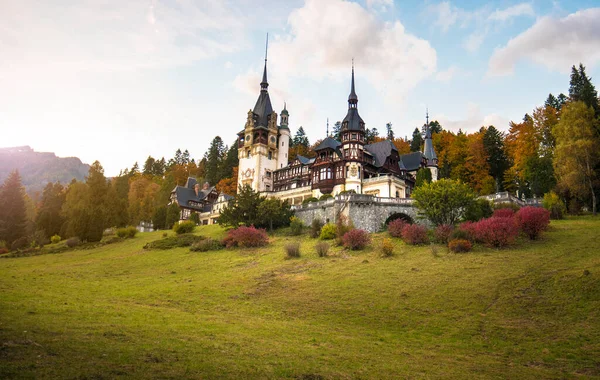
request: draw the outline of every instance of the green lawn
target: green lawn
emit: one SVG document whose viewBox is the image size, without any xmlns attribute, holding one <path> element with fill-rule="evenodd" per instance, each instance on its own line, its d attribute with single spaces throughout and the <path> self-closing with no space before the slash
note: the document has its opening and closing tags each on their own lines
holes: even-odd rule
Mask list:
<svg viewBox="0 0 600 380">
<path fill-rule="evenodd" d="M 146 378 L 353 378 L 565 378 L 600 377 L 600 219 L 588 217 L 555 222 L 542 240 L 530 243 L 522 240 L 514 250 L 495 250 L 479 247 L 469 254 L 450 254 L 440 245 L 438 255 L 433 255 L 430 247 L 409 247 L 395 239 L 396 256 L 382 259 L 376 248 L 385 234 L 376 235 L 371 249 L 355 253 L 333 247 L 331 257 L 319 259 L 313 251 L 315 240 L 303 237 L 301 259 L 285 260 L 283 246 L 294 237 L 276 236 L 268 248 L 194 253 L 185 248 L 150 252 L 141 248 L 148 242 L 161 238 L 162 232 L 140 234 L 134 239 L 97 248 L 30 257 L 0 259 L 0 378 L 50 378 L 107 379 L 123 377 Z M 198 228 L 197 234 L 217 237 L 225 233 L 216 226 Z"/>
</svg>

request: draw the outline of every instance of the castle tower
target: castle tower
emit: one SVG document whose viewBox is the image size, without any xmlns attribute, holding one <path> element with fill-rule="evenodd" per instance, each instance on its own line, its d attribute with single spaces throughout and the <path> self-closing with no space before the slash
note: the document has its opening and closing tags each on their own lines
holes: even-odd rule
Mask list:
<svg viewBox="0 0 600 380">
<path fill-rule="evenodd" d="M 244 130 L 238 133 L 238 154 L 239 160 L 238 185 L 249 185 L 254 190 L 260 192 L 273 190 L 273 171 L 278 168 L 278 139 L 279 131 L 277 125 L 277 115 L 273 110 L 268 91 L 267 68 L 267 50 L 266 48 L 263 76 L 260 85 L 260 93 L 253 110 L 249 110 Z M 288 130 L 288 140 L 285 147 L 289 144 L 289 128 Z M 268 46 L 268 34 L 267 36 L 267 48 Z"/>
<path fill-rule="evenodd" d="M 365 133 L 365 124 L 358 112 L 357 106 L 358 100 L 355 89 L 354 70 L 354 63 L 352 65 L 351 90 L 348 99 L 348 109 L 346 117 L 342 120 L 342 127 L 340 133 L 340 137 L 342 145 L 341 147 L 343 158 L 346 163 L 345 174 L 346 179 L 345 184 L 345 190 L 355 190 L 358 194 L 362 192 L 363 165 L 364 157 Z"/>
<path fill-rule="evenodd" d="M 437 181 L 438 177 L 438 160 L 433 146 L 432 139 L 431 129 L 429 123 L 428 111 L 427 109 L 426 118 L 425 134 L 423 155 L 427 161 L 427 167 L 431 172 L 432 181 Z"/>
<path fill-rule="evenodd" d="M 288 156 L 290 140 L 289 119 L 289 114 L 286 108 L 286 104 L 284 102 L 284 107 L 280 114 L 280 122 L 279 131 L 278 148 L 277 165 L 277 169 L 278 169 L 288 166 Z"/>
</svg>

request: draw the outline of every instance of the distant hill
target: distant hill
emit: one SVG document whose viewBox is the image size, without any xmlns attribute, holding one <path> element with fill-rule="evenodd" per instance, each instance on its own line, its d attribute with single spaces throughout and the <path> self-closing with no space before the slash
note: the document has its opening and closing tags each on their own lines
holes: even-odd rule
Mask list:
<svg viewBox="0 0 600 380">
<path fill-rule="evenodd" d="M 30 146 L 20 146 L 22 147 L 0 148 L 0 184 L 4 181 L 12 170 L 17 169 L 21 176 L 23 184 L 29 193 L 42 190 L 48 182 L 59 182 L 63 184 L 68 184 L 74 178 L 78 180 L 83 180 L 88 173 L 90 166 L 81 162 L 80 158 L 74 157 L 68 157 L 64 158 L 58 157 L 53 153 L 47 152 L 35 152 Z"/>
</svg>

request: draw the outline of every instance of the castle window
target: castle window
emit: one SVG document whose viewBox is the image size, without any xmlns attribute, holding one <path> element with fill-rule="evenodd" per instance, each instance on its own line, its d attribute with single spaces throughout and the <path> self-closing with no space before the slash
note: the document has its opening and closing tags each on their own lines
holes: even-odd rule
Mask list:
<svg viewBox="0 0 600 380">
<path fill-rule="evenodd" d="M 266 176 L 267 178 L 271 178 L 271 171 L 266 170 L 268 171 L 266 171 Z"/>
<path fill-rule="evenodd" d="M 268 159 L 271 160 L 272 158 L 272 153 L 270 150 L 268 153 Z"/>
<path fill-rule="evenodd" d="M 282 142 L 281 146 L 283 147 L 284 146 L 284 142 Z"/>
<path fill-rule="evenodd" d="M 355 133 L 353 133 L 351 138 L 353 139 L 351 140 L 356 140 L 357 138 L 357 134 Z"/>
<path fill-rule="evenodd" d="M 248 149 L 246 153 L 247 153 L 247 158 L 250 158 L 251 154 L 250 155 L 250 150 Z"/>
</svg>

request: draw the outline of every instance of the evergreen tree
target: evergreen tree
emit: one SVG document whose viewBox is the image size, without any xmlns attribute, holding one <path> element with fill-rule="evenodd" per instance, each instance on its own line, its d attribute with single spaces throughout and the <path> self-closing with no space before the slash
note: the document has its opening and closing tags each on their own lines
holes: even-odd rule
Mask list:
<svg viewBox="0 0 600 380">
<path fill-rule="evenodd" d="M 370 144 L 374 142 L 377 137 L 379 137 L 379 133 L 377 129 L 378 128 L 375 128 L 371 129 L 367 128 L 365 134 L 365 142 L 366 144 Z"/>
<path fill-rule="evenodd" d="M 255 192 L 250 186 L 246 185 L 239 188 L 237 196 L 233 199 L 229 201 L 228 205 L 222 210 L 218 220 L 219 225 L 234 227 L 235 228 L 241 225 L 257 225 L 259 221 L 259 210 L 261 203 L 260 193 Z"/>
<path fill-rule="evenodd" d="M 170 204 L 167 208 L 166 213 L 166 220 L 165 225 L 166 229 L 171 229 L 175 223 L 177 223 L 180 219 L 180 208 L 176 202 Z"/>
<path fill-rule="evenodd" d="M 230 148 L 228 149 L 224 159 L 222 160 L 220 169 L 219 174 L 218 181 L 221 181 L 222 179 L 229 178 L 233 175 L 233 169 L 239 165 L 238 152 L 238 147 L 237 142 L 234 142 Z"/>
<path fill-rule="evenodd" d="M 332 138 L 336 140 L 340 141 L 341 137 L 340 139 L 341 128 L 342 124 L 341 121 L 337 121 L 334 125 L 333 129 Z"/>
<path fill-rule="evenodd" d="M 108 185 L 103 168 L 99 162 L 95 161 L 90 168 L 86 182 L 89 188 L 89 202 L 87 206 L 91 215 L 85 237 L 79 237 L 87 241 L 100 241 L 102 237 L 104 229 L 109 226 L 109 210 L 108 206 L 109 200 L 107 199 Z"/>
<path fill-rule="evenodd" d="M 43 230 L 47 238 L 57 234 L 60 234 L 61 228 L 65 221 L 61 211 L 66 198 L 66 193 L 64 187 L 59 183 L 48 183 L 43 190 L 42 197 L 36 218 L 35 223 L 37 230 Z"/>
<path fill-rule="evenodd" d="M 154 169 L 156 162 L 156 161 L 152 156 L 148 156 L 148 157 L 144 164 L 143 169 L 143 174 L 146 175 L 153 175 L 154 173 Z"/>
<path fill-rule="evenodd" d="M 139 174 L 139 166 L 137 161 L 136 161 L 129 172 L 129 175 L 132 176 Z"/>
<path fill-rule="evenodd" d="M 218 135 L 212 141 L 208 150 L 205 155 L 206 160 L 205 171 L 205 180 L 212 185 L 216 185 L 219 180 L 219 169 L 221 166 L 225 150 L 225 147 L 222 140 Z"/>
<path fill-rule="evenodd" d="M 429 122 L 429 126 L 432 134 L 439 133 L 441 133 L 443 129 L 440 123 L 436 120 Z"/>
<path fill-rule="evenodd" d="M 596 117 L 600 114 L 600 109 L 597 90 L 585 72 L 585 67 L 580 63 L 577 69 L 574 65 L 572 68 L 569 92 L 569 96 L 572 101 L 583 101 L 588 107 L 592 107 Z"/>
<path fill-rule="evenodd" d="M 17 239 L 27 236 L 27 221 L 24 189 L 21 182 L 20 173 L 16 170 L 10 173 L 0 188 L 0 240 L 4 240 L 9 246 Z"/>
<path fill-rule="evenodd" d="M 421 186 L 426 183 L 430 183 L 432 181 L 432 177 L 431 172 L 428 168 L 419 168 L 416 175 L 415 188 L 417 188 Z"/>
<path fill-rule="evenodd" d="M 413 132 L 411 143 L 411 152 L 417 152 L 421 151 L 421 147 L 423 144 L 423 139 L 421 133 L 417 127 Z"/>
<path fill-rule="evenodd" d="M 300 126 L 292 140 L 292 146 L 295 147 L 301 145 L 307 148 L 310 146 L 309 140 L 302 126 Z"/>
<path fill-rule="evenodd" d="M 156 160 L 153 165 L 152 174 L 158 176 L 163 176 L 165 172 L 166 168 L 166 162 L 164 157 L 163 156 L 160 160 Z"/>
<path fill-rule="evenodd" d="M 509 161 L 504 148 L 504 135 L 493 126 L 489 126 L 485 132 L 483 139 L 484 148 L 488 155 L 487 160 L 490 168 L 489 173 L 494 179 L 496 183 L 496 192 L 502 191 L 502 182 L 504 177 L 504 173 L 509 167 Z"/>
<path fill-rule="evenodd" d="M 562 93 L 557 97 L 555 97 L 551 92 L 545 102 L 545 106 L 548 106 L 560 111 L 562 107 L 567 100 L 567 97 Z"/>
<path fill-rule="evenodd" d="M 392 124 L 393 123 L 390 122 L 386 123 L 386 129 L 387 139 L 391 141 L 393 141 L 395 137 L 394 138 L 394 133 L 392 128 Z"/>
</svg>

